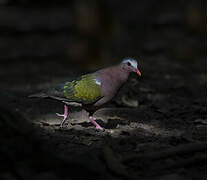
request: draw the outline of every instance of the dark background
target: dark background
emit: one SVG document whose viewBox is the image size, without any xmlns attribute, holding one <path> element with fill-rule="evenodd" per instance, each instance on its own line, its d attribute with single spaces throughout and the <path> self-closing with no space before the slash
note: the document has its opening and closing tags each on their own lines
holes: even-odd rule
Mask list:
<svg viewBox="0 0 207 180">
<path fill-rule="evenodd" d="M 0 0 L 0 159 L 1 163 L 0 178 L 4 180 L 25 179 L 82 179 L 87 177 L 94 179 L 149 179 L 166 180 L 177 179 L 181 180 L 190 179 L 207 179 L 207 143 L 207 107 L 207 63 L 206 59 L 207 51 L 207 2 L 203 0 L 190 0 L 168 1 L 163 0 L 129 1 L 92 0 L 88 1 L 80 0 L 75 1 L 55 0 L 46 1 L 36 0 Z M 111 103 L 109 107 L 99 111 L 95 115 L 99 122 L 107 131 L 98 133 L 87 120 L 86 112 L 71 108 L 71 115 L 68 126 L 60 131 L 59 126 L 60 120 L 54 112 L 63 112 L 62 104 L 52 100 L 31 99 L 27 98 L 28 94 L 39 92 L 65 80 L 69 80 L 77 76 L 121 61 L 125 57 L 132 57 L 138 60 L 139 68 L 143 75 L 139 79 L 135 74 L 131 75 L 127 83 Z"/>
</svg>

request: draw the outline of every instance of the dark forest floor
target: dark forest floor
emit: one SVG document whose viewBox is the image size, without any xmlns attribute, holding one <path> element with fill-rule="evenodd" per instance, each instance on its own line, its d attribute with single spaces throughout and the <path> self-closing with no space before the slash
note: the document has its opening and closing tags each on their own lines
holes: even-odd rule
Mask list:
<svg viewBox="0 0 207 180">
<path fill-rule="evenodd" d="M 128 2 L 122 1 L 45 1 L 45 5 L 42 1 L 9 1 L 5 0 L 1 2 L 0 17 L 1 32 L 0 37 L 0 157 L 1 166 L 0 171 L 0 180 L 45 180 L 94 179 L 165 180 L 207 180 L 207 68 L 206 54 L 207 41 L 206 12 L 207 7 L 204 1 L 185 1 L 172 2 L 157 0 Z M 126 56 L 133 56 L 138 59 L 142 77 L 138 78 L 135 74 L 131 75 L 128 82 L 121 90 L 115 99 L 106 107 L 96 112 L 95 116 L 98 122 L 105 128 L 105 132 L 98 132 L 88 120 L 86 112 L 74 107 L 70 107 L 70 117 L 65 128 L 59 129 L 61 119 L 54 113 L 63 111 L 63 104 L 49 99 L 31 99 L 26 96 L 51 87 L 58 83 L 72 78 L 102 66 L 100 64 L 112 64 Z"/>
<path fill-rule="evenodd" d="M 62 112 L 63 105 L 53 100 L 45 99 L 27 99 L 28 94 L 39 91 L 78 74 L 79 71 L 58 63 L 50 64 L 50 70 L 46 71 L 48 62 L 44 62 L 39 70 L 35 67 L 41 62 L 32 63 L 32 67 L 20 64 L 17 68 L 34 68 L 33 74 L 15 73 L 15 65 L 9 66 L 6 70 L 2 68 L 1 73 L 8 79 L 0 84 L 6 90 L 1 93 L 1 140 L 3 144 L 1 148 L 4 167 L 1 171 L 1 179 L 42 179 L 82 179 L 82 175 L 89 178 L 112 179 L 158 179 L 207 179 L 207 172 L 207 142 L 207 110 L 206 106 L 207 98 L 206 94 L 207 79 L 206 62 L 202 61 L 190 62 L 172 61 L 164 57 L 147 57 L 140 62 L 140 68 L 143 74 L 141 78 L 131 75 L 129 81 L 123 88 L 109 106 L 96 112 L 95 116 L 100 124 L 107 130 L 99 133 L 87 119 L 87 114 L 79 109 L 71 108 L 70 118 L 67 125 L 64 129 L 59 129 L 60 118 L 56 116 L 55 112 Z"/>
</svg>

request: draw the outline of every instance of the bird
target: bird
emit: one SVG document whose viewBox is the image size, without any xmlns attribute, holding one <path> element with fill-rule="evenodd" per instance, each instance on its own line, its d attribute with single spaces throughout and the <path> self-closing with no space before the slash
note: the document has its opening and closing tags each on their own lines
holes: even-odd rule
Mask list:
<svg viewBox="0 0 207 180">
<path fill-rule="evenodd" d="M 86 110 L 89 114 L 89 118 L 90 122 L 94 125 L 97 130 L 105 130 L 94 120 L 93 115 L 99 108 L 103 107 L 103 105 L 107 103 L 116 95 L 119 90 L 127 81 L 130 73 L 133 72 L 137 73 L 138 76 L 141 76 L 141 73 L 138 67 L 137 61 L 133 58 L 123 58 L 121 63 L 108 67 L 98 70 L 94 72 L 82 75 L 81 76 L 70 81 L 66 81 L 57 85 L 53 88 L 47 90 L 47 91 L 34 94 L 30 95 L 30 98 L 34 97 L 39 98 L 51 98 L 60 101 L 64 104 L 64 114 L 55 113 L 59 116 L 63 118 L 60 124 L 61 129 L 64 125 L 68 116 L 68 106 L 71 102 L 73 103 L 77 103 L 81 104 L 82 108 Z"/>
</svg>

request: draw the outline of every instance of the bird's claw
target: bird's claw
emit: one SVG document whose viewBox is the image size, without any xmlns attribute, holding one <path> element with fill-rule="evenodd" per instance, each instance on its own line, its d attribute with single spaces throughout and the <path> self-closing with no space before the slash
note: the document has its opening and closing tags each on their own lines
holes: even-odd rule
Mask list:
<svg viewBox="0 0 207 180">
<path fill-rule="evenodd" d="M 96 128 L 96 130 L 99 130 L 104 131 L 104 128 L 103 128 L 96 122 L 92 116 L 89 116 L 89 119 L 92 124 L 93 122 L 93 124 Z"/>
<path fill-rule="evenodd" d="M 68 116 L 68 109 L 67 105 L 64 105 L 64 114 L 62 114 L 56 113 L 57 116 L 63 117 L 63 119 L 60 125 L 60 128 L 63 128 L 63 126 Z"/>
<path fill-rule="evenodd" d="M 96 130 L 101 131 L 105 131 L 105 129 L 100 126 L 96 126 Z"/>
<path fill-rule="evenodd" d="M 60 128 L 63 128 L 63 126 L 67 118 L 67 115 L 66 114 L 62 114 L 56 113 L 57 116 L 63 117 L 63 119 L 60 125 Z"/>
<path fill-rule="evenodd" d="M 62 129 L 64 128 L 62 127 L 64 127 L 62 123 L 61 123 L 59 128 Z"/>
<path fill-rule="evenodd" d="M 57 116 L 64 117 L 65 119 L 66 115 L 64 114 L 56 113 Z"/>
</svg>

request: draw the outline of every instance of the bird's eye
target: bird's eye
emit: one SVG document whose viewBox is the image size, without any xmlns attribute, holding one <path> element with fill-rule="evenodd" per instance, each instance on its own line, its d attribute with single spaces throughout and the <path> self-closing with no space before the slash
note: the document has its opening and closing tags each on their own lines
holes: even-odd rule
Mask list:
<svg viewBox="0 0 207 180">
<path fill-rule="evenodd" d="M 130 66 L 131 65 L 130 62 L 127 62 L 127 65 Z"/>
</svg>

